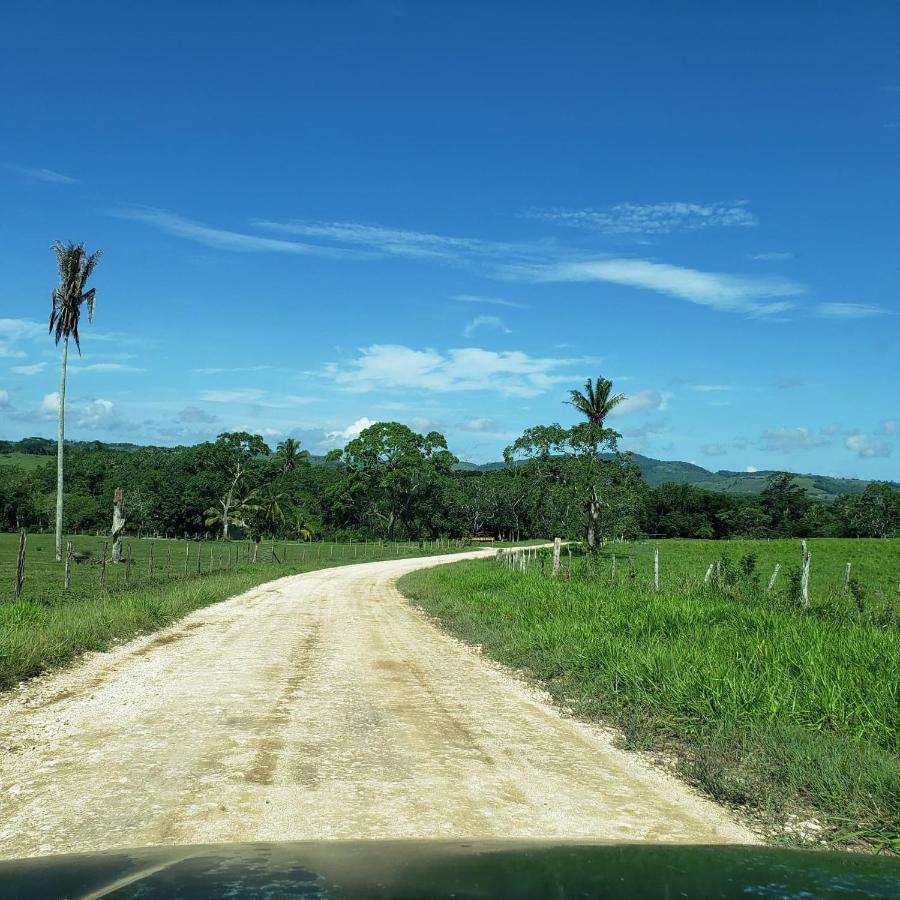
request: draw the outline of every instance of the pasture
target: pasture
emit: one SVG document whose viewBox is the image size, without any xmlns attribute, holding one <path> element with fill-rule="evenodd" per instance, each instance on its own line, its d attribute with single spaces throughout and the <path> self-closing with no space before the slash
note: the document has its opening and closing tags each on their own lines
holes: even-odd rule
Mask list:
<svg viewBox="0 0 900 900">
<path fill-rule="evenodd" d="M 563 552 L 561 572 L 554 580 L 538 557 L 525 572 L 486 560 L 415 572 L 400 580 L 400 589 L 462 639 L 479 644 L 499 661 L 523 670 L 574 712 L 619 726 L 625 747 L 661 754 L 683 776 L 720 801 L 742 807 L 780 841 L 814 840 L 836 845 L 900 849 L 900 653 L 896 585 L 900 541 L 810 541 L 812 561 L 809 608 L 799 606 L 786 588 L 768 595 L 765 589 L 774 562 L 797 565 L 799 541 L 660 542 L 660 592 L 652 584 L 652 544 L 610 545 L 594 560 Z M 703 583 L 710 561 L 730 558 L 728 582 Z M 856 596 L 842 584 L 846 561 L 857 567 L 861 585 Z M 754 554 L 763 577 L 744 571 L 739 561 Z M 789 813 L 814 823 L 801 833 L 790 824 Z M 615 578 L 611 571 L 611 553 L 618 555 Z"/>
</svg>

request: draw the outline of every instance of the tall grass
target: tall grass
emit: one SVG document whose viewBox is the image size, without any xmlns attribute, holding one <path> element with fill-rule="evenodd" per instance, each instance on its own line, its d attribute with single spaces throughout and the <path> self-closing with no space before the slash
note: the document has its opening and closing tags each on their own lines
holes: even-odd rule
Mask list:
<svg viewBox="0 0 900 900">
<path fill-rule="evenodd" d="M 772 822 L 798 810 L 826 821 L 828 839 L 836 843 L 864 842 L 871 846 L 900 848 L 900 633 L 857 622 L 837 622 L 796 610 L 780 602 L 742 602 L 709 590 L 651 592 L 632 585 L 581 581 L 554 581 L 535 571 L 522 574 L 479 560 L 414 573 L 401 580 L 401 590 L 463 638 L 481 644 L 501 662 L 524 669 L 583 715 L 599 717 L 621 726 L 626 746 L 674 753 L 682 773 L 719 800 L 744 805 Z"/>
</svg>

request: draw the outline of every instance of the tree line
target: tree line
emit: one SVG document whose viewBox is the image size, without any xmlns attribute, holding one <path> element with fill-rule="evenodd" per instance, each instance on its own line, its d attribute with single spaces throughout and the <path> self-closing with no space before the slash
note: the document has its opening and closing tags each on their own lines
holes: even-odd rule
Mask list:
<svg viewBox="0 0 900 900">
<path fill-rule="evenodd" d="M 243 535 L 308 540 L 364 537 L 393 539 L 488 536 L 510 538 L 561 536 L 596 544 L 616 538 L 635 539 L 646 535 L 691 538 L 859 536 L 882 537 L 900 533 L 900 494 L 884 483 L 871 483 L 862 493 L 841 495 L 831 504 L 809 498 L 788 473 L 774 474 L 761 495 L 725 495 L 678 483 L 648 487 L 630 456 L 615 449 L 616 435 L 588 420 L 571 428 L 554 425 L 529 428 L 505 453 L 506 466 L 488 471 L 461 470 L 440 433 L 419 434 L 399 422 L 377 422 L 324 460 L 312 460 L 296 441 L 288 438 L 272 450 L 257 434 L 223 433 L 215 441 L 173 448 L 143 447 L 127 450 L 100 443 L 66 445 L 64 527 L 67 532 L 109 532 L 116 488 L 123 488 L 126 532 L 182 537 Z M 56 509 L 56 471 L 48 455 L 48 464 L 29 469 L 8 465 L 0 466 L 0 529 L 53 529 Z M 21 443 L 0 448 L 26 449 Z"/>
</svg>

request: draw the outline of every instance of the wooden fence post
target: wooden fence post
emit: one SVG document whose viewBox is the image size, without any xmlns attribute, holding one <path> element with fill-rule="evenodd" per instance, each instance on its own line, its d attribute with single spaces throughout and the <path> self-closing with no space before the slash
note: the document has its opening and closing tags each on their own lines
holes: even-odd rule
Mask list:
<svg viewBox="0 0 900 900">
<path fill-rule="evenodd" d="M 202 544 L 198 541 L 197 560 L 197 567 L 196 574 L 199 575 L 201 574 L 201 566 L 202 548 Z"/>
<path fill-rule="evenodd" d="M 252 563 L 257 563 L 258 548 L 259 544 L 255 542 L 253 546 L 253 550 Z"/>
<path fill-rule="evenodd" d="M 850 584 L 851 568 L 851 562 L 848 561 L 845 566 L 844 581 L 844 588 L 848 589 Z"/>
<path fill-rule="evenodd" d="M 617 563 L 615 554 L 613 554 L 611 564 L 611 577 L 614 581 L 616 578 L 616 565 Z"/>
<path fill-rule="evenodd" d="M 708 584 L 711 580 L 714 568 L 715 563 L 710 563 L 706 571 L 704 579 L 704 584 Z"/>
<path fill-rule="evenodd" d="M 107 558 L 107 550 L 108 544 L 104 541 L 102 549 L 101 569 L 100 578 L 100 588 L 105 589 Z"/>
<path fill-rule="evenodd" d="M 776 581 L 780 568 L 780 562 L 776 562 L 775 566 L 767 586 L 766 592 L 771 593 L 774 588 Z"/>
<path fill-rule="evenodd" d="M 554 578 L 558 576 L 560 563 L 561 539 L 558 537 L 554 539 L 553 548 L 553 554 L 551 574 Z"/>
<path fill-rule="evenodd" d="M 149 578 L 152 579 L 153 577 L 154 560 L 153 555 L 153 543 L 151 542 L 149 546 L 148 573 Z"/>
<path fill-rule="evenodd" d="M 67 541 L 66 546 L 65 564 L 64 573 L 64 588 L 67 592 L 70 588 L 71 580 L 71 564 L 73 548 L 71 541 Z"/>
<path fill-rule="evenodd" d="M 654 590 L 658 592 L 660 590 L 659 569 L 659 549 L 657 544 L 654 548 Z"/>
<path fill-rule="evenodd" d="M 24 527 L 20 532 L 20 536 L 17 559 L 15 586 L 15 597 L 18 601 L 21 595 L 25 578 L 25 569 L 26 553 L 27 535 Z"/>
<path fill-rule="evenodd" d="M 810 555 L 806 540 L 801 540 L 802 554 L 801 589 L 801 599 L 803 607 L 808 607 L 809 603 L 809 587 L 810 565 Z"/>
</svg>

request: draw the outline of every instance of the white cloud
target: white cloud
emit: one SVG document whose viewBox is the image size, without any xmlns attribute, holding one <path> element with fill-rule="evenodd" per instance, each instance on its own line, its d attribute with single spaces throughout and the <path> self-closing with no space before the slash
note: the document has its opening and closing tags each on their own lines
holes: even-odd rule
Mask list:
<svg viewBox="0 0 900 900">
<path fill-rule="evenodd" d="M 15 366 L 11 367 L 11 371 L 14 373 L 25 376 L 31 376 L 39 374 L 43 372 L 46 366 L 46 362 L 40 362 L 35 364 Z"/>
<path fill-rule="evenodd" d="M 672 397 L 672 393 L 661 393 L 655 390 L 645 390 L 629 396 L 610 411 L 610 417 L 616 417 L 637 412 L 642 412 L 650 410 L 661 411 L 666 409 L 669 401 Z"/>
<path fill-rule="evenodd" d="M 567 368 L 580 360 L 532 357 L 521 351 L 496 352 L 477 348 L 451 349 L 444 353 L 433 350 L 418 350 L 401 345 L 374 345 L 361 349 L 358 357 L 346 365 L 329 364 L 325 372 L 338 384 L 351 391 L 366 392 L 378 389 L 418 389 L 441 392 L 487 390 L 510 396 L 530 397 L 543 393 L 558 383 L 580 376 L 559 374 L 558 370 Z"/>
<path fill-rule="evenodd" d="M 815 311 L 818 316 L 825 318 L 848 319 L 866 318 L 886 314 L 887 310 L 881 307 L 872 305 L 848 303 L 823 303 L 815 307 Z"/>
<path fill-rule="evenodd" d="M 845 445 L 847 449 L 855 453 L 860 458 L 888 457 L 892 451 L 892 447 L 889 443 L 882 441 L 874 440 L 863 434 L 859 433 L 855 433 L 847 436 L 845 440 Z"/>
<path fill-rule="evenodd" d="M 224 390 L 208 390 L 201 392 L 200 399 L 206 402 L 221 403 L 254 403 L 259 401 L 264 397 L 264 393 L 261 389 L 242 388 L 244 389 Z"/>
<path fill-rule="evenodd" d="M 76 409 L 75 424 L 80 427 L 93 428 L 114 424 L 118 417 L 113 401 L 105 399 L 94 399 Z"/>
<path fill-rule="evenodd" d="M 788 453 L 798 450 L 810 449 L 826 445 L 828 441 L 821 436 L 804 427 L 796 427 L 767 430 L 761 435 L 762 449 L 769 451 L 777 451 Z"/>
<path fill-rule="evenodd" d="M 38 415 L 42 417 L 56 417 L 59 409 L 59 392 L 55 392 L 44 395 L 38 410 Z"/>
<path fill-rule="evenodd" d="M 24 179 L 30 181 L 37 181 L 46 183 L 61 184 L 76 184 L 81 183 L 79 179 L 71 177 L 49 169 L 8 165 L 7 169 L 14 172 Z"/>
<path fill-rule="evenodd" d="M 509 329 L 500 317 L 492 315 L 480 315 L 475 317 L 470 321 L 466 325 L 463 332 L 465 337 L 471 337 L 480 329 L 495 330 L 506 334 L 511 333 Z"/>
<path fill-rule="evenodd" d="M 757 220 L 744 203 L 701 204 L 685 202 L 664 202 L 651 204 L 622 203 L 605 209 L 556 209 L 536 210 L 529 213 L 529 217 L 607 234 L 664 234 L 681 231 L 696 231 L 712 227 L 752 227 L 758 224 Z"/>
<path fill-rule="evenodd" d="M 701 305 L 721 310 L 743 312 L 756 316 L 765 316 L 783 312 L 793 305 L 785 301 L 762 303 L 766 298 L 794 296 L 804 293 L 803 286 L 783 279 L 767 277 L 748 277 L 702 271 L 635 258 L 600 260 L 563 263 L 540 267 L 510 267 L 506 270 L 511 277 L 521 277 L 540 282 L 604 282 L 649 290 Z"/>
<path fill-rule="evenodd" d="M 748 465 L 745 470 L 748 473 L 755 473 L 759 471 L 757 467 L 752 465 Z"/>
<path fill-rule="evenodd" d="M 496 433 L 499 429 L 498 423 L 495 419 L 487 417 L 475 417 L 462 423 L 461 428 L 467 431 L 479 432 Z"/>
<path fill-rule="evenodd" d="M 794 259 L 794 254 L 790 252 L 782 252 L 775 251 L 771 252 L 765 252 L 754 254 L 749 254 L 748 256 L 749 260 L 767 262 L 788 261 Z"/>
<path fill-rule="evenodd" d="M 327 432 L 322 443 L 323 446 L 341 446 L 347 442 L 354 439 L 360 435 L 362 431 L 375 424 L 375 422 L 367 417 L 364 416 L 351 423 L 343 429 Z"/>
<path fill-rule="evenodd" d="M 479 295 L 465 294 L 458 294 L 451 297 L 452 300 L 464 303 L 490 305 L 514 308 L 525 308 L 524 304 L 502 298 L 490 297 L 484 297 Z"/>
</svg>

